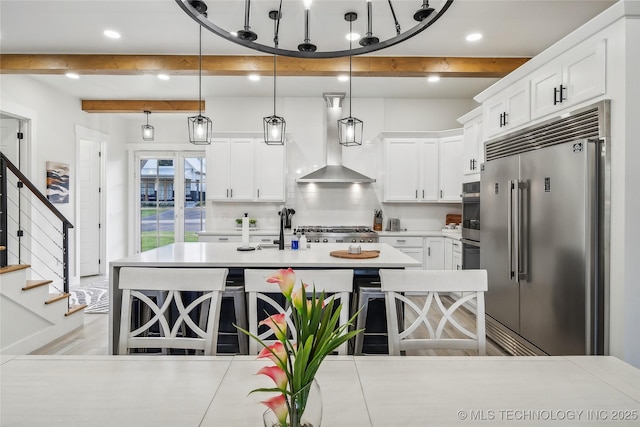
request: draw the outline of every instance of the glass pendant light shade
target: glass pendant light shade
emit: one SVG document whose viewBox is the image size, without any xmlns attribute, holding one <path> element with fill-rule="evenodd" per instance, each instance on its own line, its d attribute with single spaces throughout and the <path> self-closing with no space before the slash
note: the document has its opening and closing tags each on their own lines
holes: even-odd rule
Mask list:
<svg viewBox="0 0 640 427">
<path fill-rule="evenodd" d="M 264 142 L 269 145 L 284 145 L 286 122 L 284 118 L 279 116 L 274 115 L 263 118 L 264 130 Z"/>
<path fill-rule="evenodd" d="M 339 143 L 344 146 L 362 145 L 363 126 L 363 122 L 357 118 L 349 116 L 338 120 L 338 131 Z"/>
<path fill-rule="evenodd" d="M 141 126 L 142 134 L 142 139 L 145 141 L 154 141 L 154 127 L 150 125 L 149 124 L 148 120 L 150 112 L 151 111 L 144 111 L 144 112 L 147 117 L 147 122 L 146 124 Z"/>
<path fill-rule="evenodd" d="M 190 142 L 195 145 L 208 145 L 212 143 L 210 137 L 212 130 L 212 122 L 210 118 L 202 115 L 201 107 L 202 103 L 202 97 L 201 93 L 202 85 L 201 81 L 202 79 L 202 27 L 199 25 L 199 112 L 197 116 L 188 117 L 189 137 Z"/>
<path fill-rule="evenodd" d="M 340 145 L 347 146 L 362 145 L 363 123 L 361 120 L 356 118 L 351 115 L 352 105 L 352 85 L 352 56 L 349 56 L 349 116 L 338 120 L 338 137 Z M 349 27 L 350 35 L 352 32 L 352 22 L 357 19 L 357 14 L 354 12 L 349 12 L 345 14 L 345 20 L 349 22 Z M 352 40 L 349 38 L 349 49 L 351 52 L 352 46 Z"/>
<path fill-rule="evenodd" d="M 212 129 L 212 122 L 207 116 L 197 115 L 199 116 L 188 117 L 189 133 L 189 139 L 192 144 L 197 145 L 207 145 L 211 143 L 210 136 Z"/>
<path fill-rule="evenodd" d="M 264 142 L 268 145 L 284 145 L 285 139 L 285 134 L 286 122 L 284 118 L 276 115 L 276 83 L 277 73 L 276 54 L 273 57 L 273 68 L 274 72 L 273 81 L 273 115 L 269 116 L 263 118 L 264 136 Z M 278 32 L 281 15 L 281 9 L 269 11 L 269 16 L 274 22 L 274 41 L 277 48 L 278 42 Z"/>
</svg>

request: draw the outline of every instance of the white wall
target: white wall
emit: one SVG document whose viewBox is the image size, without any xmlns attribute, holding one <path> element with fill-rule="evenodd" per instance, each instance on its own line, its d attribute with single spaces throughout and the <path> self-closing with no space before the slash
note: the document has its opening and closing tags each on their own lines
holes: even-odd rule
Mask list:
<svg viewBox="0 0 640 427">
<path fill-rule="evenodd" d="M 123 225 L 127 219 L 120 214 L 126 210 L 126 203 L 118 192 L 120 187 L 124 185 L 120 177 L 126 176 L 126 164 L 121 162 L 124 152 L 123 136 L 124 128 L 124 120 L 99 113 L 91 115 L 81 111 L 81 104 L 79 99 L 56 90 L 27 76 L 2 74 L 0 78 L 0 111 L 20 116 L 31 120 L 31 180 L 42 192 L 46 194 L 46 161 L 59 161 L 70 165 L 71 190 L 69 203 L 55 205 L 72 224 L 77 225 L 76 211 L 77 193 L 73 191 L 77 168 L 76 161 L 76 142 L 75 125 L 79 125 L 111 136 L 107 154 L 107 175 L 113 179 L 106 183 L 107 200 L 106 235 L 106 262 L 124 256 L 127 238 L 126 231 Z M 70 274 L 73 281 L 77 280 L 75 260 L 77 252 L 75 245 L 77 229 L 70 229 Z"/>
<path fill-rule="evenodd" d="M 277 112 L 285 118 L 287 125 L 287 157 L 286 206 L 296 210 L 292 225 L 372 225 L 373 209 L 382 208 L 386 217 L 401 217 L 403 226 L 414 230 L 439 229 L 444 223 L 446 213 L 460 213 L 460 204 L 422 204 L 418 206 L 407 204 L 383 204 L 381 184 L 383 163 L 381 133 L 385 131 L 436 131 L 461 127 L 456 119 L 476 106 L 475 102 L 469 99 L 393 99 L 371 98 L 353 100 L 352 115 L 364 121 L 363 146 L 343 148 L 343 164 L 364 174 L 375 178 L 379 181 L 373 184 L 331 185 L 296 184 L 296 179 L 326 164 L 326 104 L 321 94 L 313 98 L 278 98 Z M 256 137 L 262 136 L 262 117 L 272 114 L 272 98 L 211 98 L 206 100 L 206 113 L 213 121 L 214 134 L 223 135 L 249 133 Z M 127 138 L 129 150 L 151 150 L 174 149 L 180 146 L 191 149 L 198 148 L 187 142 L 187 115 L 152 114 L 149 121 L 155 128 L 155 142 L 141 142 L 140 126 L 146 120 L 142 114 L 129 119 Z M 234 219 L 241 217 L 244 212 L 257 219 L 261 228 L 277 229 L 278 213 L 283 204 L 267 203 L 207 203 L 207 229 L 232 229 L 235 225 Z M 348 114 L 348 101 L 344 102 L 343 115 Z"/>
</svg>

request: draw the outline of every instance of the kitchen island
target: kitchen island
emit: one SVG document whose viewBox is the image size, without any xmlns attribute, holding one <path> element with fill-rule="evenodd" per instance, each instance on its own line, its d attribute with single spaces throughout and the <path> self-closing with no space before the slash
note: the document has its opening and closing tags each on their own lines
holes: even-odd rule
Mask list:
<svg viewBox="0 0 640 427">
<path fill-rule="evenodd" d="M 119 272 L 122 267 L 140 267 L 217 268 L 236 269 L 242 271 L 247 268 L 274 269 L 284 268 L 305 269 L 352 269 L 368 273 L 383 268 L 403 268 L 419 266 L 421 264 L 409 256 L 387 244 L 381 243 L 360 243 L 362 250 L 377 250 L 381 253 L 377 258 L 361 259 L 336 258 L 330 255 L 331 251 L 348 249 L 348 245 L 327 243 L 313 244 L 306 250 L 280 250 L 272 245 L 260 246 L 254 251 L 238 251 L 239 243 L 182 242 L 164 246 L 111 262 L 110 269 L 109 349 L 111 354 L 116 354 L 120 328 L 121 294 L 118 284 Z"/>
</svg>

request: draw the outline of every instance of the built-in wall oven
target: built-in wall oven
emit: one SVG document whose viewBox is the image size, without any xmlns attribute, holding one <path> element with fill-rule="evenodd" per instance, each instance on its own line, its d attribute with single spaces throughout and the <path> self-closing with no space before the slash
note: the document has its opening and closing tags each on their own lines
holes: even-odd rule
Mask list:
<svg viewBox="0 0 640 427">
<path fill-rule="evenodd" d="M 463 183 L 462 202 L 462 263 L 463 269 L 480 269 L 480 181 Z"/>
</svg>

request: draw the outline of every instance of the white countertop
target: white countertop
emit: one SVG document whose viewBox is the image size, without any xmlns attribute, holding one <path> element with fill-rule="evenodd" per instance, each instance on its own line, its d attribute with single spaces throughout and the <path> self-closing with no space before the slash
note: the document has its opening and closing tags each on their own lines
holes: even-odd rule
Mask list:
<svg viewBox="0 0 640 427">
<path fill-rule="evenodd" d="M 447 237 L 455 239 L 461 239 L 461 230 L 444 230 L 413 230 L 391 231 L 378 231 L 379 237 Z"/>
<path fill-rule="evenodd" d="M 135 266 L 146 267 L 219 267 L 264 268 L 300 267 L 313 268 L 400 268 L 420 266 L 420 262 L 387 244 L 381 243 L 360 243 L 362 250 L 380 250 L 380 257 L 367 259 L 346 259 L 329 256 L 330 251 L 348 249 L 349 245 L 342 243 L 312 243 L 308 250 L 296 250 L 286 249 L 281 251 L 276 248 L 250 251 L 238 251 L 239 243 L 191 242 L 168 245 L 111 262 L 111 267 Z"/>
<path fill-rule="evenodd" d="M 489 426 L 637 426 L 640 415 L 640 370 L 613 357 L 597 356 L 537 357 L 453 357 L 329 356 L 322 364 L 317 376 L 323 399 L 323 426 L 338 427 Z M 141 356 L 32 356 L 2 357 L 2 372 L 0 410 L 3 425 L 16 427 L 29 426 L 66 427 L 70 425 L 113 426 L 195 427 L 222 426 L 245 427 L 261 425 L 265 406 L 258 402 L 272 395 L 265 393 L 247 394 L 253 388 L 273 386 L 266 376 L 254 374 L 267 363 L 252 356 Z"/>
<path fill-rule="evenodd" d="M 461 239 L 461 230 L 446 230 L 441 229 L 437 230 L 412 230 L 390 231 L 376 231 L 380 237 L 389 236 L 387 237 L 404 236 L 427 237 L 448 237 L 456 239 Z M 242 235 L 241 230 L 235 229 L 226 229 L 222 230 L 210 230 L 196 232 L 200 236 L 223 236 Z M 262 236 L 269 235 L 279 235 L 279 230 L 267 229 L 250 230 L 250 235 Z M 284 232 L 285 236 L 291 236 L 293 232 L 290 228 Z"/>
</svg>

